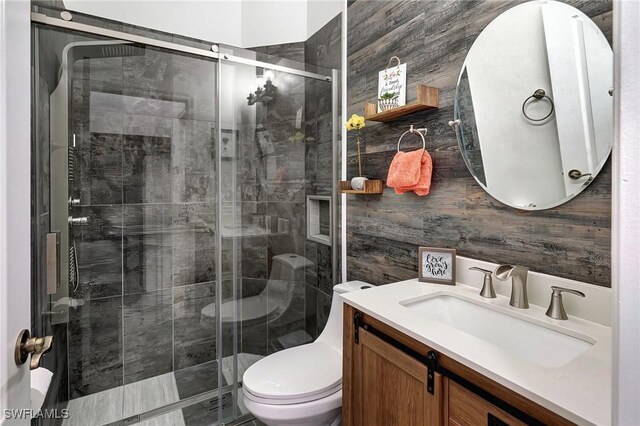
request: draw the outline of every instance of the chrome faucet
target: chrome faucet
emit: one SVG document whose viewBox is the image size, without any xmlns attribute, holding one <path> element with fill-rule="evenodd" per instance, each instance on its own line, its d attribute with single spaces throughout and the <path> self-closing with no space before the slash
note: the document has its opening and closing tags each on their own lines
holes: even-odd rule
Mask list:
<svg viewBox="0 0 640 426">
<path fill-rule="evenodd" d="M 512 290 L 509 304 L 514 307 L 522 309 L 528 309 L 529 307 L 527 293 L 527 284 L 528 268 L 520 266 L 504 265 L 499 265 L 494 272 L 495 277 L 501 281 L 505 281 L 512 277 Z"/>
</svg>

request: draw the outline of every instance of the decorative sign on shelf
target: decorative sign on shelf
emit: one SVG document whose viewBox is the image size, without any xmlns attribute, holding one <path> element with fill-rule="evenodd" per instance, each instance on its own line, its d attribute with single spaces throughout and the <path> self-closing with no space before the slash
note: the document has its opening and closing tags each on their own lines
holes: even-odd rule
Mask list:
<svg viewBox="0 0 640 426">
<path fill-rule="evenodd" d="M 378 112 L 406 105 L 406 63 L 401 65 L 399 57 L 392 56 L 389 61 L 386 69 L 379 73 L 378 94 Z M 393 67 L 390 66 L 394 60 L 397 61 L 397 65 Z"/>
</svg>

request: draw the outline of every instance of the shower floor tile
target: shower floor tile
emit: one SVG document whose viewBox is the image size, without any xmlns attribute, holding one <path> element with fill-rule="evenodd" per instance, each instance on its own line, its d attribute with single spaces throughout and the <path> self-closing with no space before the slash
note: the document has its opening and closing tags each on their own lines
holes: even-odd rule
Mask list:
<svg viewBox="0 0 640 426">
<path fill-rule="evenodd" d="M 162 375 L 104 391 L 72 400 L 68 402 L 69 418 L 64 420 L 63 426 L 98 426 L 116 422 L 128 417 L 146 412 L 179 401 L 178 391 L 175 378 L 172 372 Z M 161 421 L 163 416 L 151 420 Z M 172 420 L 177 420 L 177 414 L 173 416 Z M 166 423 L 179 425 L 185 423 L 175 423 Z"/>
<path fill-rule="evenodd" d="M 123 392 L 123 386 L 117 388 L 111 389 L 86 396 L 70 400 L 67 406 L 69 414 L 69 418 L 63 420 L 63 426 L 74 426 L 103 425 L 117 421 L 122 420 Z"/>
<path fill-rule="evenodd" d="M 180 399 L 174 373 L 169 373 L 125 385 L 123 399 L 123 417 L 126 418 L 133 415 L 147 412 L 160 407 L 173 403 L 178 402 Z"/>
<path fill-rule="evenodd" d="M 218 365 L 216 361 L 206 363 L 129 384 L 71 400 L 68 404 L 70 416 L 63 421 L 63 426 L 99 426 L 117 422 L 137 414 L 142 414 L 189 397 L 217 389 Z M 162 426 L 166 425 L 185 426 L 204 426 L 217 424 L 220 402 L 217 397 L 212 399 L 152 418 L 135 424 L 145 426 Z M 242 353 L 238 355 L 238 380 L 240 380 L 248 367 L 260 359 L 261 355 Z M 223 386 L 233 382 L 233 357 L 223 358 L 222 366 Z M 238 391 L 237 414 L 248 414 L 244 405 L 241 386 Z M 224 410 L 230 415 L 233 408 L 231 394 L 225 394 L 222 404 Z"/>
</svg>

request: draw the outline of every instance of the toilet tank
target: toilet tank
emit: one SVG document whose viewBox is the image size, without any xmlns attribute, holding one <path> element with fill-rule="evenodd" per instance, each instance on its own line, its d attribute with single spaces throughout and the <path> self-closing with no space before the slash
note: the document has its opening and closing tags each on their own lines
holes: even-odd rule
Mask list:
<svg viewBox="0 0 640 426">
<path fill-rule="evenodd" d="M 331 307 L 329 317 L 325 326 L 321 334 L 317 340 L 322 341 L 332 346 L 342 353 L 343 309 L 343 302 L 339 294 L 341 294 L 353 291 L 359 291 L 374 287 L 370 284 L 362 281 L 351 281 L 334 286 Z"/>
</svg>

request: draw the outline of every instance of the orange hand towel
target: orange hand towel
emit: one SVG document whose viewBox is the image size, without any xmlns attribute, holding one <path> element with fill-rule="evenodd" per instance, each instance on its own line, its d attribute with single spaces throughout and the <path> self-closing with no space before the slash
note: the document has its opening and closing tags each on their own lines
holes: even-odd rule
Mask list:
<svg viewBox="0 0 640 426">
<path fill-rule="evenodd" d="M 409 191 L 413 191 L 420 196 L 424 196 L 428 194 L 430 189 L 432 170 L 433 166 L 431 157 L 426 150 L 421 149 L 410 152 L 398 152 L 394 157 L 390 166 L 387 179 L 387 185 L 394 188 L 397 194 L 401 194 Z"/>
</svg>

